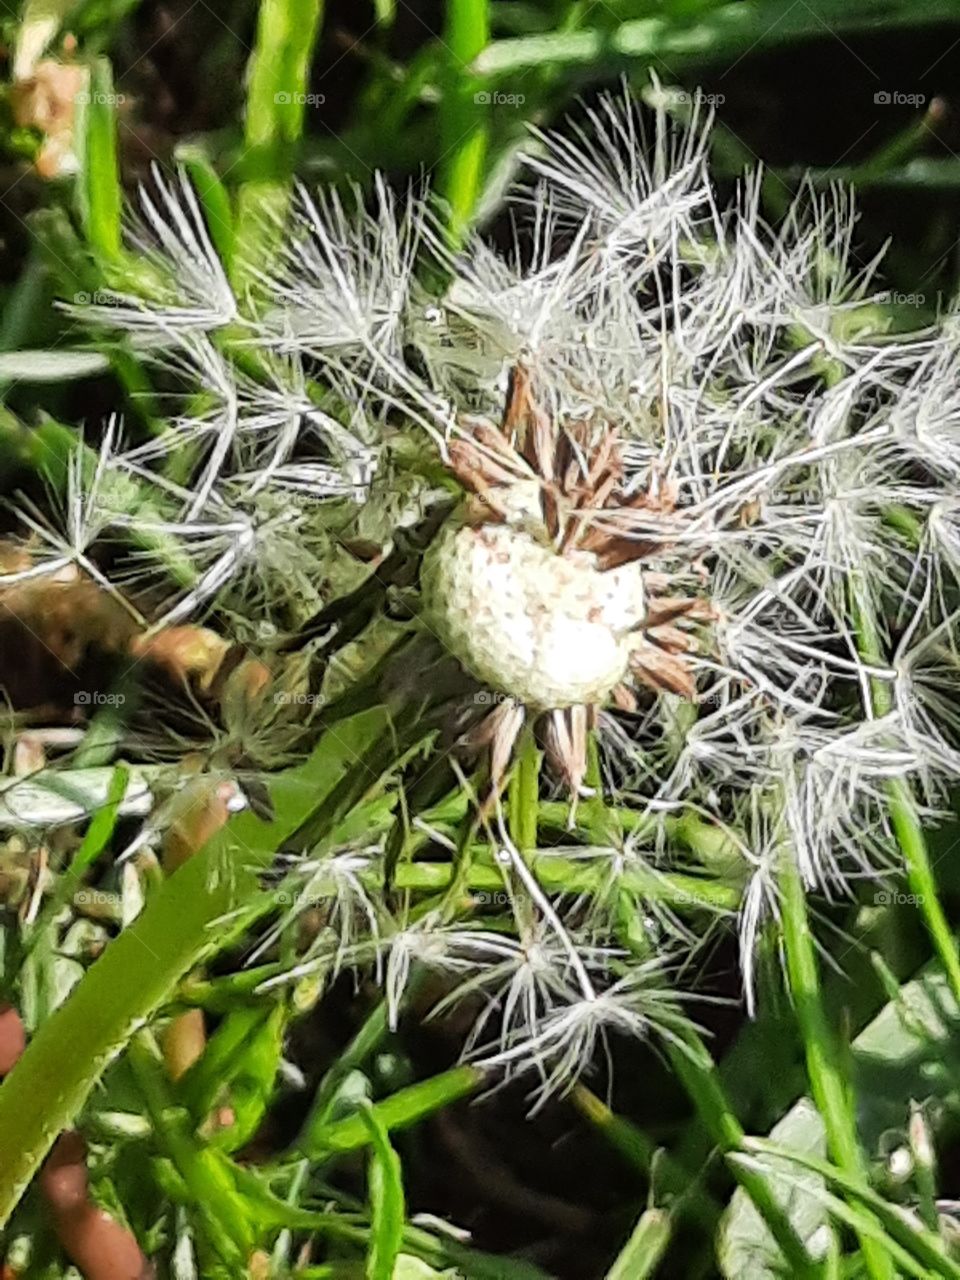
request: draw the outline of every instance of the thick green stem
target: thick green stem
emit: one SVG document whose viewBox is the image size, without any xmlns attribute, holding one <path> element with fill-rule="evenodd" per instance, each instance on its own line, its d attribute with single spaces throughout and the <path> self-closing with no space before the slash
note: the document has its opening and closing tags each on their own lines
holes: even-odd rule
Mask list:
<svg viewBox="0 0 960 1280">
<path fill-rule="evenodd" d="M 622 832 L 653 837 L 660 831 L 686 847 L 706 866 L 723 865 L 744 867 L 737 843 L 723 828 L 702 819 L 695 813 L 685 810 L 677 814 L 651 814 L 625 808 L 607 807 L 606 812 Z M 570 806 L 563 802 L 545 801 L 540 804 L 540 821 L 543 826 L 560 831 L 567 829 Z M 592 821 L 593 813 L 588 804 L 582 804 L 575 819 L 575 830 L 600 843 L 609 840 L 609 831 L 602 825 Z"/>
<path fill-rule="evenodd" d="M 231 875 L 214 876 L 209 853 L 190 860 L 159 889 L 137 921 L 112 942 L 63 1005 L 40 1028 L 15 1068 L 0 1088 L 0 1225 L 4 1224 L 59 1132 L 72 1124 L 94 1084 L 108 1064 L 161 1005 L 174 985 L 202 959 L 215 942 L 214 923 L 251 893 L 255 877 L 237 867 Z"/>
<path fill-rule="evenodd" d="M 246 272 L 261 263 L 264 250 L 287 206 L 296 152 L 303 130 L 306 108 L 310 103 L 309 84 L 311 57 L 323 14 L 323 0 L 261 0 L 255 47 L 249 65 L 244 141 L 247 151 L 244 162 L 246 180 L 239 193 L 236 218 L 235 283 L 242 283 Z"/>
<path fill-rule="evenodd" d="M 960 1003 L 960 954 L 941 903 L 925 837 L 917 815 L 913 794 L 906 778 L 893 778 L 887 784 L 888 807 L 892 826 L 903 857 L 910 889 L 915 897 L 937 955 L 943 965 L 954 998 Z M 853 593 L 852 603 L 857 631 L 858 649 L 863 660 L 873 666 L 883 665 L 885 661 L 879 630 L 865 591 L 861 583 Z M 878 718 L 889 714 L 894 704 L 889 683 L 878 677 L 870 681 L 870 709 Z"/>
<path fill-rule="evenodd" d="M 182 1107 L 178 1107 L 169 1089 L 163 1061 L 149 1032 L 140 1032 L 132 1041 L 129 1051 L 129 1062 L 152 1122 L 159 1145 L 173 1162 L 193 1200 L 211 1245 L 224 1262 L 241 1269 L 254 1246 L 255 1234 L 246 1203 L 238 1193 L 220 1153 L 197 1142 L 193 1134 L 190 1114 Z"/>
<path fill-rule="evenodd" d="M 442 112 L 443 144 L 444 149 L 440 183 L 441 192 L 449 205 L 450 215 L 448 230 L 451 242 L 459 247 L 469 226 L 482 189 L 490 130 L 491 94 L 482 89 L 481 82 L 468 70 L 468 66 L 486 47 L 489 37 L 488 0 L 447 0 L 444 45 L 450 54 Z"/>
<path fill-rule="evenodd" d="M 797 868 L 789 850 L 784 850 L 779 873 L 781 919 L 788 981 L 798 1023 L 804 1044 L 808 1076 L 814 1100 L 825 1124 L 829 1149 L 835 1164 L 861 1184 L 868 1185 L 868 1169 L 857 1135 L 853 1100 L 847 1085 L 838 1041 L 829 1023 L 822 1003 L 818 963 L 807 910 L 806 893 Z M 876 1280 L 892 1280 L 893 1270 L 889 1260 L 875 1241 L 862 1234 L 860 1241 L 862 1253 L 868 1272 Z"/>
</svg>

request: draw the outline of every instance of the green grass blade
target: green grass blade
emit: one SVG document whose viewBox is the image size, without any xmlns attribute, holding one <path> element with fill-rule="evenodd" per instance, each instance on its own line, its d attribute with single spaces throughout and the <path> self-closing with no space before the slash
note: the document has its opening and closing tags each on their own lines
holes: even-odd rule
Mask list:
<svg viewBox="0 0 960 1280">
<path fill-rule="evenodd" d="M 233 256 L 235 232 L 232 207 L 229 194 L 205 151 L 199 146 L 185 144 L 177 147 L 175 154 L 177 161 L 183 165 L 197 195 L 211 239 L 225 268 L 229 271 Z"/>
<path fill-rule="evenodd" d="M 380 1124 L 389 1132 L 407 1127 L 447 1105 L 474 1094 L 486 1081 L 487 1077 L 478 1067 L 462 1065 L 400 1090 L 395 1094 L 374 1104 L 373 1109 Z M 328 1156 L 358 1149 L 369 1144 L 371 1140 L 367 1118 L 358 1113 L 337 1121 L 318 1126 L 304 1133 L 297 1145 L 304 1154 L 315 1157 Z"/>
<path fill-rule="evenodd" d="M 671 1215 L 666 1211 L 651 1207 L 641 1215 L 628 1241 L 606 1276 L 606 1280 L 645 1280 L 654 1273 L 669 1244 L 672 1230 Z"/>
<path fill-rule="evenodd" d="M 803 1041 L 811 1090 L 827 1131 L 828 1146 L 835 1161 L 856 1185 L 867 1185 L 868 1170 L 857 1134 L 853 1102 L 845 1075 L 838 1042 L 827 1020 L 821 997 L 819 971 L 807 909 L 806 891 L 790 852 L 786 850 L 783 857 L 780 878 L 782 926 L 788 983 Z M 892 1280 L 894 1272 L 888 1259 L 873 1239 L 861 1235 L 861 1246 L 869 1274 L 877 1280 Z"/>
<path fill-rule="evenodd" d="M 887 786 L 888 805 L 891 824 L 903 857 L 909 885 L 915 897 L 937 955 L 944 967 L 955 999 L 960 1003 L 960 954 L 941 902 L 926 841 L 909 784 L 903 778 L 891 778 Z M 854 590 L 851 604 L 856 624 L 858 648 L 863 661 L 874 666 L 884 666 L 886 662 L 877 621 L 870 606 L 867 592 L 862 584 Z M 870 683 L 870 712 L 882 718 L 893 710 L 893 698 L 889 683 L 875 677 Z"/>
<path fill-rule="evenodd" d="M 813 1156 L 780 1146 L 767 1140 L 750 1138 L 745 1141 L 745 1149 L 787 1161 L 820 1175 L 826 1183 L 849 1199 L 855 1200 L 873 1213 L 884 1229 L 900 1246 L 908 1251 L 933 1274 L 942 1276 L 947 1280 L 960 1280 L 960 1265 L 949 1258 L 939 1235 L 910 1220 L 902 1208 L 889 1203 L 870 1187 L 837 1166 Z"/>
<path fill-rule="evenodd" d="M 304 1134 L 320 1130 L 329 1122 L 340 1086 L 350 1073 L 360 1067 L 382 1042 L 389 1030 L 389 1014 L 386 1000 L 381 999 L 367 1017 L 352 1040 L 324 1074 L 317 1088 L 311 1108 L 303 1127 Z"/>
<path fill-rule="evenodd" d="M 493 42 L 475 59 L 472 70 L 480 76 L 500 78 L 532 68 L 554 65 L 594 65 L 600 72 L 626 60 L 648 63 L 661 59 L 671 67 L 683 62 L 718 61 L 741 55 L 746 51 L 782 47 L 802 40 L 832 38 L 864 31 L 916 28 L 959 19 L 953 0 L 923 0 L 910 6 L 889 5 L 872 0 L 821 0 L 800 4 L 782 0 L 760 4 L 735 0 L 700 13 L 692 22 L 668 17 L 653 17 L 627 21 L 612 29 L 586 29 L 510 38 Z"/>
<path fill-rule="evenodd" d="M 364 1100 L 359 1113 L 368 1130 L 372 1147 L 368 1178 L 372 1230 L 366 1268 L 366 1280 L 391 1280 L 402 1245 L 405 1220 L 405 1205 L 401 1163 L 391 1144 L 381 1118 L 369 1103 Z"/>
<path fill-rule="evenodd" d="M 266 240 L 276 233 L 275 220 L 283 215 L 289 194 L 297 146 L 303 133 L 312 53 L 323 15 L 323 0 L 261 0 L 255 47 L 249 64 L 244 139 L 247 152 L 244 161 L 245 181 L 238 196 L 233 277 L 255 265 L 261 265 Z"/>
<path fill-rule="evenodd" d="M 322 0 L 261 0 L 255 49 L 250 62 L 245 127 L 245 143 L 250 148 L 273 149 L 274 158 L 281 161 L 290 160 L 283 148 L 297 142 L 302 136 L 312 50 L 323 12 Z"/>
<path fill-rule="evenodd" d="M 205 1145 L 197 1138 L 189 1114 L 176 1104 L 159 1050 L 150 1033 L 140 1032 L 130 1045 L 129 1060 L 133 1075 L 144 1099 L 160 1147 L 172 1161 L 199 1211 L 205 1234 L 220 1257 L 235 1268 L 242 1265 L 251 1252 L 255 1237 L 249 1203 L 237 1190 L 229 1165 L 218 1152 Z"/>
<path fill-rule="evenodd" d="M 76 129 L 79 169 L 77 196 L 80 218 L 88 243 L 99 258 L 108 262 L 120 259 L 122 247 L 121 217 L 123 200 L 117 149 L 116 101 L 110 64 L 106 59 L 98 59 L 91 69 L 89 89 L 80 104 Z"/>
<path fill-rule="evenodd" d="M 689 1028 L 683 1046 L 668 1046 L 670 1061 L 715 1143 L 727 1155 L 741 1151 L 745 1140 L 743 1128 L 726 1100 L 714 1061 L 695 1029 Z M 750 1198 L 790 1266 L 792 1275 L 813 1280 L 817 1270 L 787 1214 L 775 1197 L 768 1181 L 762 1173 L 742 1163 L 730 1163 L 739 1184 Z"/>
<path fill-rule="evenodd" d="M 125 794 L 130 775 L 129 771 L 124 765 L 118 765 L 113 772 L 105 805 L 92 818 L 80 846 L 72 858 L 67 874 L 74 879 L 79 879 L 96 860 L 107 846 L 112 837 L 118 819 L 120 803 Z"/>
<path fill-rule="evenodd" d="M 896 1268 L 896 1275 L 914 1276 L 921 1280 L 930 1280 L 928 1271 L 918 1263 L 911 1253 L 900 1246 L 885 1232 L 875 1217 L 856 1204 L 852 1204 L 822 1187 L 817 1194 L 828 1215 L 861 1238 L 871 1239 L 877 1247 L 882 1248 Z M 759 1170 L 767 1167 L 767 1162 L 760 1162 L 753 1155 L 741 1154 L 728 1156 L 728 1162 L 732 1167 L 736 1165 L 749 1165 Z M 865 1273 L 859 1258 L 845 1255 L 844 1262 L 849 1269 L 843 1273 L 861 1278 Z M 827 1274 L 836 1269 L 829 1262 L 824 1266 Z"/>
<path fill-rule="evenodd" d="M 444 75 L 444 96 L 442 107 L 443 162 L 441 166 L 440 191 L 449 206 L 450 216 L 448 228 L 451 241 L 460 245 L 470 224 L 483 188 L 490 131 L 490 103 L 479 79 L 469 71 L 469 64 L 482 53 L 489 39 L 488 0 L 447 0 L 443 44 L 450 56 Z"/>
<path fill-rule="evenodd" d="M 705 1231 L 712 1232 L 722 1208 L 704 1184 L 703 1171 L 699 1169 L 695 1178 L 686 1167 L 681 1165 L 662 1147 L 658 1147 L 645 1132 L 625 1117 L 615 1114 L 605 1103 L 582 1084 L 577 1084 L 571 1092 L 571 1101 L 588 1121 L 621 1156 L 647 1179 L 655 1167 L 658 1187 L 664 1192 L 678 1196 L 674 1215 L 697 1221 Z"/>
</svg>

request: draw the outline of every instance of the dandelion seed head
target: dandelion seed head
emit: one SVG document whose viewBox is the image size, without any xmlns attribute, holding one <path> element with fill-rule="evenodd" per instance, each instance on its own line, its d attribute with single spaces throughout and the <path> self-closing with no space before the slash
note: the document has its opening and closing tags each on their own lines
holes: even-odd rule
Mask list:
<svg viewBox="0 0 960 1280">
<path fill-rule="evenodd" d="M 395 195 L 379 177 L 368 192 L 299 192 L 241 292 L 222 269 L 189 185 L 156 183 L 134 232 L 148 263 L 139 293 L 126 280 L 113 303 L 74 313 L 130 337 L 160 382 L 163 429 L 131 450 L 109 433 L 92 477 L 75 462 L 66 517 L 55 523 L 23 504 L 30 573 L 102 572 L 94 549 L 115 537 L 140 539 L 120 572 L 164 601 L 152 616 L 167 624 L 217 611 L 278 626 L 316 611 L 335 555 L 318 510 L 331 510 L 384 546 L 434 502 L 437 463 L 464 494 L 420 564 L 420 618 L 472 678 L 502 696 L 470 738 L 490 751 L 492 790 L 502 785 L 518 735 L 534 724 L 550 766 L 573 796 L 586 792 L 588 734 L 598 724 L 604 785 L 651 823 L 650 845 L 609 858 L 609 883 L 627 875 L 633 856 L 667 868 L 678 855 L 665 818 L 693 811 L 737 834 L 742 882 L 739 946 L 751 1002 L 757 932 L 777 915 L 777 865 L 790 856 L 809 892 L 841 893 L 860 877 L 882 875 L 897 858 L 885 803 L 891 781 L 908 786 L 931 815 L 960 775 L 955 596 L 960 577 L 960 411 L 956 317 L 907 340 L 885 331 L 876 290 L 878 259 L 859 263 L 852 197 L 806 184 L 778 227 L 767 225 L 756 175 L 722 206 L 707 172 L 708 121 L 671 126 L 659 93 L 653 118 L 627 95 L 600 97 L 574 124 L 534 140 L 512 208 L 518 243 L 505 253 L 478 237 L 453 254 L 421 191 Z M 623 954 L 614 911 L 552 901 L 505 839 L 500 872 L 537 910 L 515 913 L 516 939 L 382 909 L 367 886 L 380 862 L 317 865 L 314 889 L 334 903 L 314 964 L 381 972 L 395 1024 L 416 965 L 441 974 L 458 1000 L 483 1002 L 470 1048 L 506 1074 L 533 1067 L 542 1097 L 564 1089 L 611 1034 L 672 1034 L 665 972 Z M 417 273 L 426 256 L 447 282 L 436 297 Z M 880 656 L 864 656 L 863 616 L 874 619 Z M 189 483 L 176 481 L 171 453 L 194 459 Z"/>
</svg>

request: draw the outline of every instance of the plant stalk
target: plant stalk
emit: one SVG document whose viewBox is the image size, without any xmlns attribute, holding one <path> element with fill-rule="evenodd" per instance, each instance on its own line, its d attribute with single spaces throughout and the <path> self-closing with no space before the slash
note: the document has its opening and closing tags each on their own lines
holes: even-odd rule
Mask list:
<svg viewBox="0 0 960 1280">
<path fill-rule="evenodd" d="M 954 998 L 960 1004 L 960 956 L 956 942 L 941 904 L 926 839 L 918 818 L 914 798 L 909 784 L 905 778 L 891 778 L 887 784 L 888 808 L 892 827 L 904 860 L 909 887 L 915 897 L 935 951 L 943 966 Z M 883 665 L 886 661 L 875 616 L 868 603 L 863 585 L 859 584 L 853 595 L 852 604 L 857 632 L 858 650 L 863 661 L 873 666 Z M 875 676 L 870 682 L 869 710 L 878 718 L 889 714 L 894 707 L 890 684 Z"/>
<path fill-rule="evenodd" d="M 845 1079 L 839 1044 L 828 1021 L 822 1002 L 818 963 L 808 914 L 805 888 L 789 850 L 783 850 L 779 876 L 781 917 L 788 983 L 804 1045 L 808 1075 L 814 1100 L 824 1122 L 831 1156 L 838 1167 L 863 1186 L 868 1186 L 868 1168 L 857 1134 L 853 1100 Z M 876 1280 L 893 1280 L 894 1273 L 889 1259 L 877 1242 L 861 1233 L 860 1245 L 868 1274 Z"/>
<path fill-rule="evenodd" d="M 453 247 L 459 247 L 465 238 L 482 190 L 490 132 L 490 94 L 482 92 L 482 82 L 467 68 L 487 45 L 489 38 L 488 0 L 447 0 L 444 44 L 450 55 L 445 78 L 446 85 L 442 109 L 443 158 L 441 167 L 440 190 L 449 207 L 448 236 Z"/>
</svg>

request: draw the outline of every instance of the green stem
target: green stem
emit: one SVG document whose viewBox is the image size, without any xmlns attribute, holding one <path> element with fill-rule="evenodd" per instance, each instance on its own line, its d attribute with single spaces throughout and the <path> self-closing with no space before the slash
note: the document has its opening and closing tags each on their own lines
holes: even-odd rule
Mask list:
<svg viewBox="0 0 960 1280">
<path fill-rule="evenodd" d="M 488 1077 L 480 1067 L 469 1064 L 461 1064 L 444 1072 L 401 1089 L 394 1094 L 373 1104 L 374 1113 L 388 1132 L 409 1127 L 425 1117 L 478 1091 L 488 1081 Z M 298 1149 L 305 1154 L 321 1158 L 358 1149 L 369 1144 L 371 1140 L 370 1132 L 361 1115 L 355 1112 L 339 1120 L 305 1127 L 297 1141 Z"/>
<path fill-rule="evenodd" d="M 510 792 L 510 817 L 511 833 L 518 850 L 525 855 L 535 853 L 537 846 L 540 756 L 532 729 L 528 726 L 523 733 L 519 747 L 517 763 L 511 779 Z"/>
<path fill-rule="evenodd" d="M 239 1195 L 220 1153 L 198 1145 L 192 1134 L 192 1121 L 186 1109 L 177 1105 L 169 1090 L 162 1059 L 152 1038 L 148 1033 L 142 1032 L 133 1038 L 128 1055 L 129 1062 L 152 1122 L 159 1144 L 172 1161 L 192 1197 L 212 1246 L 224 1262 L 242 1268 L 255 1242 L 255 1235 L 245 1200 Z"/>
<path fill-rule="evenodd" d="M 633 71 L 652 64 L 673 74 L 685 66 L 702 64 L 706 56 L 717 66 L 742 54 L 745 49 L 768 49 L 822 36 L 826 27 L 837 40 L 850 33 L 933 25 L 957 17 L 953 0 L 920 0 L 911 6 L 877 5 L 874 0 L 851 0 L 816 6 L 791 4 L 789 0 L 768 0 L 762 5 L 748 5 L 732 0 L 728 3 L 699 6 L 695 22 L 680 9 L 675 19 L 666 8 L 652 16 L 630 20 L 610 28 L 600 24 L 577 31 L 559 31 L 500 39 L 490 44 L 474 66 L 479 75 L 502 77 L 546 64 L 564 67 L 580 65 L 591 75 L 609 77 L 614 66 L 627 61 Z"/>
<path fill-rule="evenodd" d="M 726 1097 L 714 1061 L 694 1024 L 677 1017 L 674 1036 L 664 1039 L 666 1050 L 674 1070 L 693 1103 L 704 1126 L 725 1155 L 743 1152 L 744 1132 Z M 759 1172 L 740 1163 L 730 1161 L 730 1167 L 738 1182 L 749 1197 L 777 1243 L 794 1276 L 815 1278 L 817 1270 L 786 1212 L 777 1200 L 766 1178 Z M 614 811 L 603 812 L 605 805 L 598 785 L 600 781 L 597 756 L 592 743 L 589 757 L 591 779 L 597 791 L 590 804 L 591 820 L 599 830 L 608 830 L 614 818 Z M 629 949 L 639 956 L 649 955 L 650 945 L 642 931 L 631 930 L 626 920 L 621 923 L 621 936 Z M 621 890 L 629 888 L 621 879 Z M 621 903 L 626 898 L 621 891 Z"/>
<path fill-rule="evenodd" d="M 944 968 L 954 998 L 960 1003 L 960 955 L 941 903 L 925 837 L 917 815 L 914 799 L 909 783 L 903 778 L 892 778 L 887 784 L 888 809 L 893 830 L 903 857 L 910 889 L 916 899 L 936 953 Z M 858 649 L 863 660 L 874 667 L 884 665 L 886 661 L 876 620 L 861 582 L 853 590 L 851 602 L 857 630 Z M 893 698 L 889 683 L 879 678 L 870 681 L 870 709 L 878 718 L 889 714 L 893 707 Z"/>
<path fill-rule="evenodd" d="M 447 0 L 444 44 L 450 54 L 442 112 L 443 161 L 441 166 L 440 189 L 450 208 L 448 231 L 452 245 L 458 246 L 462 243 L 481 193 L 490 133 L 490 94 L 482 92 L 481 83 L 467 68 L 483 50 L 489 41 L 488 0 Z"/>
<path fill-rule="evenodd" d="M 725 1095 L 713 1059 L 695 1028 L 689 1027 L 682 1032 L 685 1044 L 667 1046 L 672 1065 L 710 1135 L 725 1155 L 741 1153 L 744 1149 L 745 1134 Z M 742 1189 L 750 1198 L 790 1266 L 792 1276 L 814 1278 L 818 1273 L 803 1243 L 763 1174 L 738 1161 L 729 1161 L 729 1166 Z"/>
<path fill-rule="evenodd" d="M 695 1175 L 631 1121 L 613 1112 L 605 1103 L 582 1084 L 577 1084 L 571 1092 L 571 1101 L 588 1121 L 624 1159 L 631 1166 L 648 1178 L 655 1172 L 659 1190 L 678 1197 L 672 1208 L 676 1214 L 698 1224 L 705 1231 L 712 1235 L 723 1208 L 705 1186 L 706 1166 L 702 1164 Z"/>
<path fill-rule="evenodd" d="M 688 810 L 677 814 L 650 814 L 622 807 L 608 807 L 606 811 L 624 833 L 654 836 L 660 831 L 681 843 L 707 865 L 722 862 L 733 864 L 739 860 L 742 865 L 736 841 L 722 828 L 704 820 Z M 540 804 L 540 824 L 556 831 L 566 831 L 570 807 L 566 802 L 545 801 Z M 575 830 L 600 843 L 608 842 L 609 834 L 605 827 L 591 820 L 593 815 L 589 804 L 582 804 L 575 820 Z"/>
<path fill-rule="evenodd" d="M 240 284 L 246 271 L 261 263 L 266 240 L 275 233 L 276 219 L 282 218 L 288 199 L 296 151 L 301 139 L 308 100 L 310 66 L 314 45 L 323 16 L 323 0 L 261 0 L 255 46 L 249 65 L 244 140 L 246 150 L 244 167 L 247 178 L 238 195 L 233 281 Z"/>
<path fill-rule="evenodd" d="M 641 867 L 630 867 L 619 874 L 618 881 L 623 888 L 675 907 L 695 907 L 735 911 L 740 901 L 740 891 L 711 879 L 678 873 L 651 871 Z M 603 864 L 593 867 L 586 861 L 543 854 L 525 859 L 541 885 L 548 892 L 587 893 L 602 892 L 609 887 L 609 873 Z M 452 881 L 457 870 L 447 862 L 401 862 L 394 872 L 393 883 L 396 888 L 429 892 L 443 891 Z M 503 887 L 502 872 L 497 868 L 473 860 L 465 884 L 466 891 L 495 891 Z M 366 880 L 374 888 L 382 888 L 382 881 L 378 874 L 371 874 Z"/>
<path fill-rule="evenodd" d="M 331 1121 L 339 1089 L 349 1074 L 363 1066 L 390 1033 L 388 1002 L 382 998 L 371 1011 L 351 1041 L 323 1075 L 314 1097 L 313 1103 L 295 1145 L 302 1146 L 311 1134 L 327 1126 Z M 422 972 L 415 970 L 407 987 L 408 1000 L 421 984 Z"/>
<path fill-rule="evenodd" d="M 790 850 L 785 850 L 780 865 L 781 918 L 788 982 L 804 1046 L 808 1074 L 813 1097 L 825 1125 L 828 1144 L 834 1162 L 861 1185 L 868 1184 L 868 1169 L 857 1135 L 853 1101 L 845 1080 L 839 1044 L 827 1019 L 821 997 L 819 971 L 807 908 L 806 893 Z M 894 1274 L 888 1258 L 875 1241 L 861 1233 L 860 1245 L 868 1273 L 876 1280 L 891 1280 Z"/>
</svg>

